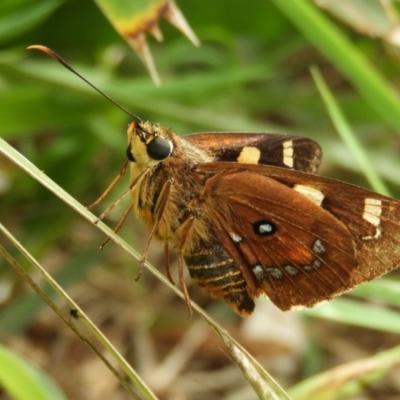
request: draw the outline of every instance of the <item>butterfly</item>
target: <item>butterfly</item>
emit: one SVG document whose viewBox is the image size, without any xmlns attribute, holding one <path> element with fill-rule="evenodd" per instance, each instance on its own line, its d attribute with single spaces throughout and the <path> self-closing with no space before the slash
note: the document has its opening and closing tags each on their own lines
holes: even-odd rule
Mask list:
<svg viewBox="0 0 400 400">
<path fill-rule="evenodd" d="M 359 187 L 316 175 L 323 153 L 317 143 L 304 137 L 277 134 L 205 133 L 180 137 L 167 128 L 148 122 L 132 122 L 128 130 L 127 156 L 130 165 L 133 212 L 150 227 L 151 233 L 167 247 L 171 244 L 178 249 L 180 272 L 185 261 L 192 279 L 213 297 L 224 299 L 235 312 L 242 316 L 250 315 L 255 308 L 254 298 L 264 294 L 283 311 L 298 307 L 311 307 L 346 291 L 358 284 L 375 278 L 397 267 L 400 261 L 400 202 Z"/>
<path fill-rule="evenodd" d="M 179 280 L 189 306 L 190 303 L 183 274 L 184 262 L 188 267 L 191 278 L 214 298 L 222 298 L 238 315 L 247 316 L 254 311 L 256 296 L 265 295 L 280 309 L 289 310 L 299 307 L 310 307 L 341 294 L 359 284 L 376 278 L 396 268 L 400 263 L 400 201 L 390 198 L 356 186 L 316 175 L 322 156 L 320 145 L 305 137 L 275 134 L 233 133 L 202 133 L 180 137 L 168 128 L 145 121 L 130 113 L 134 120 L 128 127 L 128 143 L 124 168 L 106 191 L 93 205 L 97 205 L 108 193 L 129 167 L 131 180 L 127 193 L 131 193 L 131 205 L 115 230 L 120 228 L 131 210 L 149 226 L 150 233 L 141 263 L 142 267 L 153 236 L 164 244 L 168 261 L 168 248 L 173 245 L 178 251 Z M 65 66 L 115 104 L 115 102 L 80 75 L 53 51 L 43 46 L 36 45 L 29 47 L 43 51 Z M 167 275 L 172 279 L 167 260 Z"/>
</svg>

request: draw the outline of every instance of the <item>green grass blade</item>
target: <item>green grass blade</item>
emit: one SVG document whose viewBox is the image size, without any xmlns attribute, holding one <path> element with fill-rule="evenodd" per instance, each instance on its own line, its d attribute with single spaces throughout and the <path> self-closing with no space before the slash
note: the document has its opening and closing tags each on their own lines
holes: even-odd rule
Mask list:
<svg viewBox="0 0 400 400">
<path fill-rule="evenodd" d="M 387 375 L 392 369 L 398 366 L 400 354 L 400 345 L 391 349 L 382 352 L 368 358 L 359 360 L 342 365 L 304 380 L 290 389 L 289 393 L 294 400 L 333 400 L 341 398 L 348 398 L 351 396 L 360 395 L 366 386 L 382 378 L 383 375 Z"/>
<path fill-rule="evenodd" d="M 400 314 L 398 312 L 371 304 L 358 302 L 342 298 L 337 298 L 332 303 L 319 305 L 311 309 L 305 309 L 301 311 L 304 315 L 316 317 L 360 327 L 379 330 L 396 334 L 400 334 Z"/>
<path fill-rule="evenodd" d="M 272 0 L 275 5 L 301 32 L 305 37 L 347 77 L 365 99 L 381 116 L 388 123 L 400 133 L 400 97 L 386 81 L 379 71 L 375 69 L 369 61 L 355 45 L 351 43 L 341 31 L 321 12 L 309 0 Z"/>
<path fill-rule="evenodd" d="M 390 196 L 390 191 L 375 170 L 371 164 L 370 159 L 363 149 L 354 132 L 351 128 L 329 88 L 319 71 L 316 67 L 312 67 L 311 72 L 318 89 L 337 131 L 352 153 L 356 161 L 361 167 L 364 174 L 374 190 L 385 195 Z"/>
</svg>

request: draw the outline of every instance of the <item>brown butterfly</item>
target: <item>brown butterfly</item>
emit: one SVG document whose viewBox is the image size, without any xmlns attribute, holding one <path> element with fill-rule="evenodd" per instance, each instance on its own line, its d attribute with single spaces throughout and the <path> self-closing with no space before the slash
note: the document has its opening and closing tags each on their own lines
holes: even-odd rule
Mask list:
<svg viewBox="0 0 400 400">
<path fill-rule="evenodd" d="M 400 262 L 400 202 L 359 187 L 315 175 L 321 160 L 321 150 L 318 144 L 307 138 L 275 134 L 255 134 L 205 133 L 180 137 L 167 128 L 135 118 L 128 128 L 127 165 L 129 162 L 131 178 L 132 209 L 138 217 L 142 218 L 151 231 L 149 242 L 153 236 L 164 243 L 167 254 L 169 245 L 176 247 L 179 253 L 179 277 L 187 299 L 189 299 L 183 279 L 183 259 L 188 267 L 191 277 L 214 298 L 223 298 L 235 312 L 242 316 L 250 315 L 255 307 L 254 298 L 265 293 L 281 310 L 289 310 L 300 306 L 309 307 L 340 294 L 361 283 L 375 278 L 397 267 Z"/>
</svg>

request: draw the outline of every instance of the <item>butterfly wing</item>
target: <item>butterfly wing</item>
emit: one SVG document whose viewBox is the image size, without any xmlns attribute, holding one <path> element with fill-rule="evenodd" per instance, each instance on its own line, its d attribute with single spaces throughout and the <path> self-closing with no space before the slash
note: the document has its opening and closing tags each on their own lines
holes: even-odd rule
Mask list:
<svg viewBox="0 0 400 400">
<path fill-rule="evenodd" d="M 281 167 L 293 169 L 311 173 L 316 173 L 320 164 L 322 156 L 322 151 L 319 145 L 311 139 L 303 137 L 282 134 L 222 133 L 199 133 L 185 136 L 183 138 L 195 146 L 213 155 L 217 161 L 230 162 L 236 162 L 250 164 L 261 164 Z"/>
<path fill-rule="evenodd" d="M 224 163 L 201 164 L 197 169 L 202 173 L 210 173 L 212 177 L 207 180 L 204 195 L 213 233 L 224 248 L 236 262 L 246 282 L 248 295 L 252 298 L 264 292 L 280 308 L 285 310 L 300 306 L 309 307 L 343 292 L 360 283 L 377 277 L 396 267 L 400 262 L 400 202 L 357 187 L 317 176 L 278 168 L 254 165 L 241 168 L 233 165 L 228 169 Z"/>
<path fill-rule="evenodd" d="M 334 180 L 301 173 L 290 175 L 277 168 L 271 168 L 265 173 L 287 186 L 300 188 L 314 188 L 324 195 L 321 206 L 345 224 L 349 230 L 356 245 L 358 256 L 358 268 L 352 273 L 352 287 L 362 282 L 371 280 L 384 274 L 400 266 L 400 201 L 379 194 L 353 185 Z"/>
</svg>

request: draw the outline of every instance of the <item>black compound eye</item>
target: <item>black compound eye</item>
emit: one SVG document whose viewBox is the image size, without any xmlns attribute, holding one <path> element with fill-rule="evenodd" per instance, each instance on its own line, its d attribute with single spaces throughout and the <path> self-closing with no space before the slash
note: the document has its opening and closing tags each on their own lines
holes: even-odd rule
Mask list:
<svg viewBox="0 0 400 400">
<path fill-rule="evenodd" d="M 162 160 L 166 158 L 171 154 L 173 147 L 172 143 L 169 141 L 161 137 L 157 137 L 147 144 L 147 153 L 152 159 L 157 160 Z"/>
<path fill-rule="evenodd" d="M 134 162 L 136 161 L 131 152 L 131 146 L 129 145 L 126 150 L 126 155 L 129 161 Z"/>
</svg>

